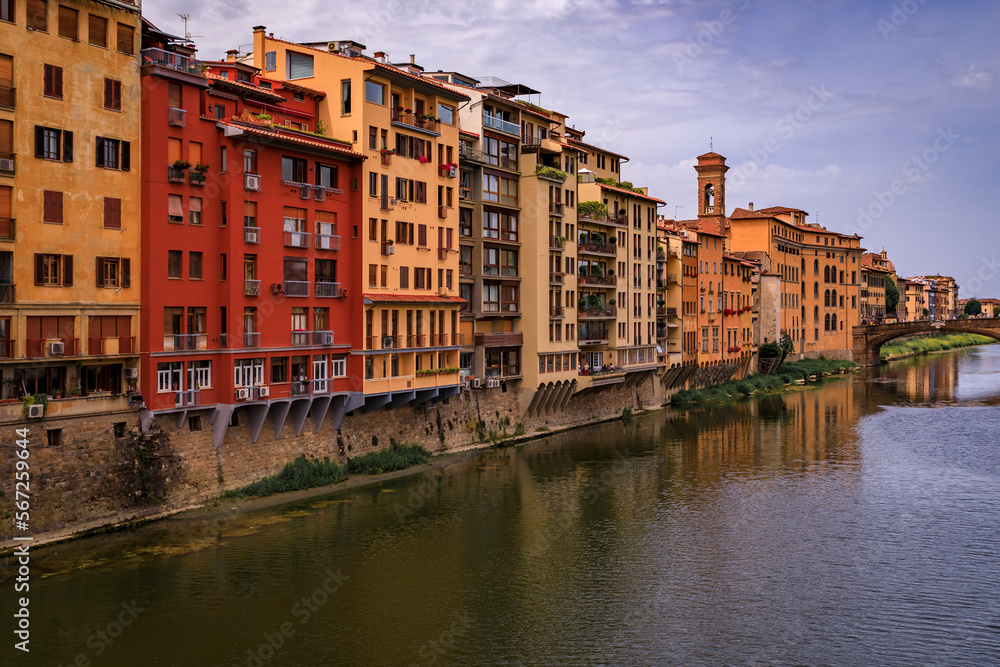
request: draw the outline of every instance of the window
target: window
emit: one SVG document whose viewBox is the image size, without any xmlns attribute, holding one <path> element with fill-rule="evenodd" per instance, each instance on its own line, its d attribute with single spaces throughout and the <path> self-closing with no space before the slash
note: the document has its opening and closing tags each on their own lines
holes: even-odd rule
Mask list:
<svg viewBox="0 0 1000 667">
<path fill-rule="evenodd" d="M 189 251 L 189 279 L 194 280 L 202 280 L 202 266 L 203 252 Z"/>
<path fill-rule="evenodd" d="M 331 377 L 347 377 L 346 356 L 333 356 L 331 359 Z"/>
<path fill-rule="evenodd" d="M 380 105 L 385 105 L 385 89 L 384 85 L 374 82 L 369 80 L 365 82 L 365 97 L 366 101 Z"/>
<path fill-rule="evenodd" d="M 47 21 L 48 4 L 46 0 L 27 0 L 27 29 L 44 32 L 48 32 Z M 11 6 L 11 14 L 13 14 L 13 6 Z M 12 15 L 11 20 L 14 20 Z"/>
<path fill-rule="evenodd" d="M 62 286 L 73 286 L 73 255 L 67 255 L 49 254 L 35 253 L 35 285 Z"/>
<path fill-rule="evenodd" d="M 46 64 L 44 66 L 44 96 L 59 99 L 63 99 L 63 68 L 57 66 Z"/>
<path fill-rule="evenodd" d="M 256 166 L 256 157 L 257 159 L 256 151 L 251 149 L 244 149 L 244 173 L 255 174 L 257 173 Z"/>
<path fill-rule="evenodd" d="M 374 197 L 378 197 L 378 174 L 373 172 L 369 172 L 369 196 Z"/>
<path fill-rule="evenodd" d="M 46 432 L 47 442 L 47 446 L 60 446 L 62 441 L 61 434 L 62 436 L 62 429 L 48 429 Z"/>
<path fill-rule="evenodd" d="M 130 171 L 130 142 L 101 137 L 96 137 L 96 166 L 110 169 L 120 169 L 123 171 Z"/>
<path fill-rule="evenodd" d="M 130 287 L 130 258 L 96 257 L 96 287 L 123 288 Z"/>
<path fill-rule="evenodd" d="M 168 278 L 181 279 L 182 259 L 183 252 L 179 250 L 168 250 Z"/>
<path fill-rule="evenodd" d="M 92 45 L 107 48 L 107 34 L 108 22 L 106 18 L 93 15 L 89 15 L 88 42 Z"/>
<path fill-rule="evenodd" d="M 470 209 L 461 208 L 459 215 L 459 236 L 472 237 L 472 210 Z"/>
<path fill-rule="evenodd" d="M 263 384 L 264 376 L 264 358 L 256 358 L 254 359 L 242 359 L 234 361 L 234 386 L 239 387 L 245 387 Z"/>
<path fill-rule="evenodd" d="M 134 55 L 134 27 L 125 24 L 117 23 L 116 47 L 118 52 L 127 55 Z"/>
<path fill-rule="evenodd" d="M 189 223 L 192 225 L 202 225 L 202 198 L 198 197 L 189 197 Z"/>
<path fill-rule="evenodd" d="M 335 189 L 339 187 L 338 170 L 337 166 L 316 163 L 315 168 L 315 175 L 316 185 L 322 187 Z"/>
<path fill-rule="evenodd" d="M 454 108 L 443 104 L 438 103 L 438 107 L 437 116 L 440 118 L 441 122 L 450 125 L 454 125 Z"/>
<path fill-rule="evenodd" d="M 184 220 L 182 202 L 182 196 L 170 194 L 168 197 L 168 221 L 171 223 L 182 224 Z"/>
<path fill-rule="evenodd" d="M 43 191 L 43 222 L 63 223 L 63 193 L 55 191 Z"/>
<path fill-rule="evenodd" d="M 121 199 L 104 197 L 104 228 L 111 229 L 121 229 Z"/>
<path fill-rule="evenodd" d="M 14 0 L 0 0 L 0 21 L 15 23 Z"/>
<path fill-rule="evenodd" d="M 298 53 L 287 51 L 287 79 L 311 78 L 314 74 L 314 60 L 312 55 Z"/>
<path fill-rule="evenodd" d="M 297 183 L 307 183 L 307 163 L 305 159 L 282 156 L 282 180 Z"/>
<path fill-rule="evenodd" d="M 121 100 L 121 82 L 113 79 L 104 79 L 104 107 L 107 109 L 120 111 L 122 107 Z"/>
<path fill-rule="evenodd" d="M 349 115 L 351 112 L 351 80 L 343 80 L 341 83 L 341 115 Z"/>
</svg>

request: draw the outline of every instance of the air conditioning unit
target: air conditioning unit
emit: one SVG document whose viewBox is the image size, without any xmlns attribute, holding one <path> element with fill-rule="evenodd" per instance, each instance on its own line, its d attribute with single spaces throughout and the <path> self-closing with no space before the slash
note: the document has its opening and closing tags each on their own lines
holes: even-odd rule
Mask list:
<svg viewBox="0 0 1000 667">
<path fill-rule="evenodd" d="M 265 398 L 269 397 L 269 386 L 263 386 L 257 388 L 257 395 L 261 398 Z"/>
<path fill-rule="evenodd" d="M 487 386 L 490 388 L 495 388 L 499 387 L 500 383 L 499 379 L 491 378 L 487 380 Z"/>
<path fill-rule="evenodd" d="M 64 343 L 61 341 L 54 341 L 49 343 L 49 356 L 56 356 L 64 354 Z"/>
<path fill-rule="evenodd" d="M 261 176 L 254 174 L 245 174 L 245 190 L 250 191 L 259 191 L 261 183 Z"/>
<path fill-rule="evenodd" d="M 330 332 L 326 332 L 321 335 L 320 344 L 323 345 L 334 345 L 334 334 Z"/>
<path fill-rule="evenodd" d="M 237 400 L 241 400 L 246 401 L 249 397 L 249 388 L 236 388 L 236 396 Z"/>
<path fill-rule="evenodd" d="M 382 343 L 382 349 L 392 349 L 394 346 L 394 338 L 391 336 L 383 336 Z"/>
<path fill-rule="evenodd" d="M 186 110 L 175 108 L 168 108 L 168 125 L 176 127 L 186 127 Z"/>
<path fill-rule="evenodd" d="M 304 184 L 300 186 L 300 198 L 304 200 L 311 198 L 311 186 Z"/>
<path fill-rule="evenodd" d="M 439 287 L 436 293 L 440 296 L 447 296 L 449 290 L 445 287 Z"/>
<path fill-rule="evenodd" d="M 457 166 L 451 166 L 448 171 L 448 176 L 452 178 L 456 178 L 458 174 L 458 170 Z"/>
<path fill-rule="evenodd" d="M 259 231 L 245 231 L 245 242 L 251 244 L 259 244 Z"/>
<path fill-rule="evenodd" d="M 396 198 L 390 198 L 390 205 L 393 206 L 397 205 L 398 201 Z"/>
<path fill-rule="evenodd" d="M 272 294 L 282 294 L 284 291 L 284 283 L 274 283 L 272 286 Z"/>
<path fill-rule="evenodd" d="M 41 419 L 44 415 L 45 408 L 44 404 L 38 404 L 28 405 L 28 419 Z"/>
<path fill-rule="evenodd" d="M 340 298 L 347 298 L 348 294 L 348 290 L 346 288 L 342 288 L 340 291 Z"/>
<path fill-rule="evenodd" d="M 387 255 L 394 255 L 395 251 L 395 247 L 393 246 L 386 246 L 385 253 Z"/>
<path fill-rule="evenodd" d="M 472 378 L 471 381 L 473 390 L 474 389 L 481 389 L 481 384 L 482 386 L 481 379 L 479 378 Z"/>
<path fill-rule="evenodd" d="M 136 368 L 125 368 L 124 373 L 126 379 L 137 379 L 139 374 L 138 369 Z"/>
<path fill-rule="evenodd" d="M 314 189 L 314 197 L 315 201 L 325 201 L 325 194 L 326 190 L 322 187 L 318 187 Z"/>
<path fill-rule="evenodd" d="M 0 171 L 14 172 L 15 168 L 15 160 L 10 158 L 0 158 Z"/>
</svg>

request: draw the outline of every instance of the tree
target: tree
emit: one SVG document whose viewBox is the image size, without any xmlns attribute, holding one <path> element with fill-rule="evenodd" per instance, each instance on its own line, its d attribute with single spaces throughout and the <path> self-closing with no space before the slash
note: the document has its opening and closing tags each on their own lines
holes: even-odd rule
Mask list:
<svg viewBox="0 0 1000 667">
<path fill-rule="evenodd" d="M 891 275 L 887 275 L 885 281 L 885 300 L 886 304 L 885 309 L 886 315 L 890 316 L 891 313 L 895 313 L 899 300 L 899 291 L 894 279 Z"/>
<path fill-rule="evenodd" d="M 1000 317 L 1000 306 L 994 306 L 993 315 L 993 317 Z"/>
<path fill-rule="evenodd" d="M 927 308 L 923 308 L 922 315 L 925 317 L 929 316 L 929 311 Z"/>
<path fill-rule="evenodd" d="M 964 314 L 972 316 L 979 316 L 982 312 L 982 307 L 980 302 L 977 299 L 973 298 L 967 301 L 964 308 Z"/>
</svg>

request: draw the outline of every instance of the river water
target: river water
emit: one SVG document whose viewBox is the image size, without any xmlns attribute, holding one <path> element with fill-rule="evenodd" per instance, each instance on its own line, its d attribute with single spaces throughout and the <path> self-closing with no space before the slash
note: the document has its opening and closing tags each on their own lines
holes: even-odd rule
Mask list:
<svg viewBox="0 0 1000 667">
<path fill-rule="evenodd" d="M 804 390 L 721 408 L 659 413 L 560 434 L 519 447 L 493 451 L 427 474 L 256 512 L 205 519 L 179 518 L 33 552 L 31 657 L 11 651 L 12 582 L 3 583 L 4 665 L 262 666 L 267 665 L 1000 665 L 1000 346 L 987 346 L 899 362 Z"/>
</svg>

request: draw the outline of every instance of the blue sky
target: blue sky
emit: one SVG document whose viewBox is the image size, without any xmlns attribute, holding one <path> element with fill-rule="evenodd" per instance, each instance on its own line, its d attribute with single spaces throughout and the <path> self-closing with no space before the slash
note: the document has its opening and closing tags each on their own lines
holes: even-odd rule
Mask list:
<svg viewBox="0 0 1000 667">
<path fill-rule="evenodd" d="M 695 157 L 708 150 L 710 137 L 731 166 L 726 208 L 781 205 L 802 208 L 827 228 L 861 233 L 869 250 L 887 249 L 900 274 L 944 273 L 958 279 L 964 296 L 1000 296 L 1000 232 L 995 217 L 999 197 L 994 184 L 1000 164 L 1000 51 L 993 46 L 1000 4 L 989 0 L 803 1 L 725 0 L 475 0 L 468 2 L 377 0 L 356 3 L 304 1 L 286 4 L 234 0 L 146 2 L 145 15 L 163 30 L 183 32 L 177 13 L 191 13 L 190 29 L 204 58 L 220 58 L 227 49 L 250 44 L 252 25 L 263 24 L 274 35 L 295 41 L 356 40 L 400 63 L 412 53 L 426 70 L 455 70 L 474 76 L 493 75 L 543 91 L 531 101 L 570 115 L 570 124 L 587 131 L 587 140 L 630 156 L 622 176 L 668 202 L 662 213 L 692 218 L 695 211 Z"/>
</svg>

